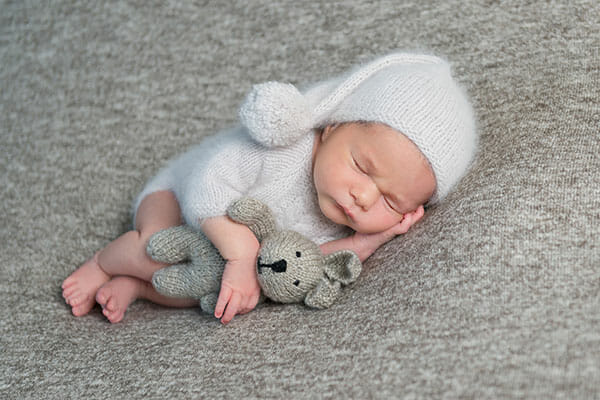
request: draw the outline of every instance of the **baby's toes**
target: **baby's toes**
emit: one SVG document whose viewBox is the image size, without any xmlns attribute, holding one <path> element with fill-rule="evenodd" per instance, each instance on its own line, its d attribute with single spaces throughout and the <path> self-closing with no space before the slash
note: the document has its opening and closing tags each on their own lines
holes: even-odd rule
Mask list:
<svg viewBox="0 0 600 400">
<path fill-rule="evenodd" d="M 87 300 L 87 296 L 86 296 L 82 293 L 77 292 L 68 296 L 66 299 L 67 304 L 71 306 L 72 307 L 77 307 L 86 302 Z"/>
<path fill-rule="evenodd" d="M 61 286 L 62 289 L 66 289 L 76 284 L 77 282 L 75 278 L 71 276 L 70 276 L 64 280 Z"/>
<path fill-rule="evenodd" d="M 116 296 L 111 295 L 110 288 L 102 288 L 98 293 L 96 297 L 97 302 L 102 306 L 102 312 L 105 317 L 112 323 L 119 322 L 123 318 L 124 314 L 123 310 L 119 306 Z"/>
<path fill-rule="evenodd" d="M 109 300 L 105 302 L 104 309 L 109 311 L 110 312 L 114 312 L 118 311 L 120 307 L 119 306 L 118 302 L 115 296 L 112 296 L 107 299 Z"/>
<path fill-rule="evenodd" d="M 78 294 L 78 292 L 80 292 L 76 286 L 71 286 L 64 288 L 64 289 L 62 293 L 63 298 L 68 302 L 70 298 L 73 298 L 77 296 Z"/>
<path fill-rule="evenodd" d="M 105 308 L 109 298 L 106 288 L 102 287 L 101 287 L 96 294 L 95 301 L 103 308 Z"/>
<path fill-rule="evenodd" d="M 124 315 L 124 311 L 120 309 L 118 309 L 112 310 L 107 307 L 108 308 L 104 308 L 102 312 L 105 317 L 112 323 L 117 323 L 121 321 L 123 319 Z"/>
<path fill-rule="evenodd" d="M 93 308 L 94 302 L 89 302 L 83 301 L 75 305 L 70 304 L 72 308 L 72 314 L 75 316 L 82 316 L 86 314 Z"/>
<path fill-rule="evenodd" d="M 117 302 L 115 293 L 110 280 L 110 282 L 101 287 L 96 294 L 96 302 L 101 305 L 102 309 L 108 309 L 113 312 L 117 307 Z"/>
</svg>

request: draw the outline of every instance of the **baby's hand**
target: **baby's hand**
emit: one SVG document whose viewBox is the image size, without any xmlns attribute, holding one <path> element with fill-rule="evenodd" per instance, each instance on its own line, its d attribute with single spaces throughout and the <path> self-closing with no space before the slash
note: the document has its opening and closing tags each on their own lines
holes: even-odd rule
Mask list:
<svg viewBox="0 0 600 400">
<path fill-rule="evenodd" d="M 228 261 L 225 267 L 221 284 L 221 288 L 215 309 L 215 318 L 221 318 L 221 323 L 226 324 L 232 320 L 235 315 L 246 313 L 254 309 L 258 302 L 260 294 L 260 287 L 258 283 L 256 269 L 256 259 L 251 257 L 247 259 Z"/>
<path fill-rule="evenodd" d="M 414 223 L 416 223 L 423 216 L 424 212 L 423 206 L 419 206 L 419 208 L 413 212 L 404 215 L 404 218 L 398 223 L 385 231 L 369 234 L 365 234 L 356 232 L 352 238 L 356 248 L 361 249 L 361 253 L 370 255 L 376 251 L 379 247 L 395 237 L 395 236 L 406 233 Z"/>
<path fill-rule="evenodd" d="M 215 318 L 221 318 L 222 323 L 226 324 L 237 314 L 249 312 L 255 307 L 259 299 L 260 293 L 256 269 L 256 260 L 259 249 L 259 243 L 254 235 L 247 226 L 237 223 L 225 216 L 218 216 L 203 220 L 200 225 L 204 233 L 218 250 L 223 258 L 227 261 L 222 278 L 221 287 L 215 309 Z"/>
</svg>

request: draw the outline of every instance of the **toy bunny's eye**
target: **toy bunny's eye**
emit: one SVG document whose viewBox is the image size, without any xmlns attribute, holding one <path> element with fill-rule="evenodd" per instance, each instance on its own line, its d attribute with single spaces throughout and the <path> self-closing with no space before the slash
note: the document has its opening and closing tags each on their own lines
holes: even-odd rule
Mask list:
<svg viewBox="0 0 600 400">
<path fill-rule="evenodd" d="M 301 252 L 297 251 L 296 253 L 296 257 L 299 258 L 301 257 Z"/>
<path fill-rule="evenodd" d="M 296 286 L 298 286 L 300 283 L 299 279 L 298 281 L 297 279 L 293 284 Z"/>
</svg>

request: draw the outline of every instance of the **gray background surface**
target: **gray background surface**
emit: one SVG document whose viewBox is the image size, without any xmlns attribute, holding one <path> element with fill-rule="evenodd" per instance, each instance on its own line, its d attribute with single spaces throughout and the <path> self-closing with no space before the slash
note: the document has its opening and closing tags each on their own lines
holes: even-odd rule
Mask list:
<svg viewBox="0 0 600 400">
<path fill-rule="evenodd" d="M 0 398 L 340 398 L 597 398 L 600 394 L 600 140 L 600 7 L 597 2 L 395 1 L 368 2 L 352 0 L 336 2 L 322 1 L 176 2 L 0 1 Z M 350 66 L 396 49 L 427 50 L 446 57 L 473 99 L 478 118 L 482 146 L 474 168 L 444 203 L 435 208 L 409 233 L 385 245 L 365 263 L 365 273 L 332 309 L 316 312 L 299 305 L 265 305 L 225 326 L 195 309 L 173 310 L 142 302 L 134 303 L 121 324 L 110 325 L 97 309 L 84 318 L 72 317 L 61 296 L 60 284 L 80 263 L 131 226 L 131 200 L 165 161 L 205 136 L 236 123 L 237 108 L 252 84 L 271 79 L 306 84 L 343 71 Z"/>
</svg>

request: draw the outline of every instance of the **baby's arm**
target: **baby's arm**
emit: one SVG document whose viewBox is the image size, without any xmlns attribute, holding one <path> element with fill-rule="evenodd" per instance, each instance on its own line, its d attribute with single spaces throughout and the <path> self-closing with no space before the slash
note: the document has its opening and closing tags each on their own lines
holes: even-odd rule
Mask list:
<svg viewBox="0 0 600 400">
<path fill-rule="evenodd" d="M 260 291 L 256 273 L 256 260 L 259 248 L 259 244 L 253 233 L 244 225 L 236 223 L 224 215 L 203 220 L 201 226 L 203 232 L 219 251 L 222 257 L 227 261 L 225 267 L 221 284 L 221 288 L 215 310 L 215 318 L 221 318 L 222 323 L 227 324 L 235 315 L 251 311 L 258 303 Z"/>
<path fill-rule="evenodd" d="M 339 250 L 350 250 L 355 251 L 362 263 L 382 245 L 396 236 L 407 232 L 411 226 L 419 220 L 424 215 L 424 210 L 421 205 L 416 211 L 404 215 L 403 220 L 385 231 L 371 234 L 355 233 L 347 237 L 322 244 L 320 248 L 323 254 L 326 255 Z"/>
</svg>

